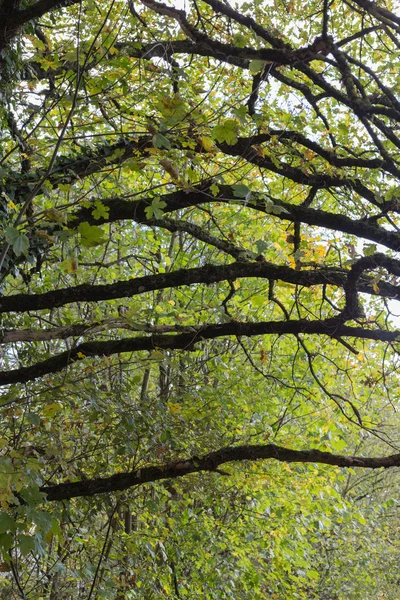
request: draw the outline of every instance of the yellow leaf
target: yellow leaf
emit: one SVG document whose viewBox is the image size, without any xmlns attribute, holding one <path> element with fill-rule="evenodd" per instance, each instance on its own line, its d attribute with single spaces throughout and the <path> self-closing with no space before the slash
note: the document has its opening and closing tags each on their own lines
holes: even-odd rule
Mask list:
<svg viewBox="0 0 400 600">
<path fill-rule="evenodd" d="M 65 260 L 61 262 L 60 266 L 63 272 L 69 274 L 74 273 L 77 271 L 78 263 L 75 257 L 71 259 L 65 259 Z"/>
<path fill-rule="evenodd" d="M 214 149 L 214 142 L 211 137 L 202 136 L 200 139 L 201 144 L 206 152 L 212 152 Z"/>
<path fill-rule="evenodd" d="M 181 412 L 181 406 L 178 404 L 170 402 L 167 403 L 168 408 L 172 414 L 180 414 Z"/>
<path fill-rule="evenodd" d="M 43 414 L 48 417 L 52 417 L 63 409 L 62 404 L 58 402 L 55 402 L 44 406 L 43 410 Z"/>
<path fill-rule="evenodd" d="M 50 209 L 44 211 L 44 215 L 47 220 L 55 222 L 65 222 L 66 218 L 65 213 L 63 213 L 54 208 L 50 208 Z"/>
</svg>

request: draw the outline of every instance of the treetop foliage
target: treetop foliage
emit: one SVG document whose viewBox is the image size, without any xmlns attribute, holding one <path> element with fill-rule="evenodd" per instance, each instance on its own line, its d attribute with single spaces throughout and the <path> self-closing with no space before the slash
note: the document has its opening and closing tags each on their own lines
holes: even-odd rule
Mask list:
<svg viewBox="0 0 400 600">
<path fill-rule="evenodd" d="M 399 73 L 400 25 L 395 3 L 364 0 L 268 0 L 254 2 L 125 0 L 1 1 L 0 5 L 1 233 L 0 258 L 1 312 L 0 543 L 2 554 L 0 589 L 3 598 L 277 598 L 397 600 L 399 585 L 395 572 L 398 531 L 394 518 L 400 461 L 397 409 L 400 329 L 397 302 L 400 298 L 400 122 Z"/>
</svg>

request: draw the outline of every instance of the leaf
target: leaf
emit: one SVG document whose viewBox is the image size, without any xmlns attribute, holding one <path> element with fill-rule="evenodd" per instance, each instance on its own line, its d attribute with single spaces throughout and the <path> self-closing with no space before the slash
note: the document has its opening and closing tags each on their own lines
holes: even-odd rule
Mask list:
<svg viewBox="0 0 400 600">
<path fill-rule="evenodd" d="M 182 409 L 181 405 L 172 402 L 168 402 L 167 404 L 168 408 L 172 414 L 177 415 L 181 413 Z"/>
<path fill-rule="evenodd" d="M 278 215 L 283 214 L 290 214 L 290 211 L 278 204 L 274 204 L 270 199 L 267 199 L 265 205 L 265 212 L 272 214 Z"/>
<path fill-rule="evenodd" d="M 229 145 L 233 145 L 237 143 L 238 137 L 238 124 L 236 120 L 232 119 L 228 119 L 221 124 L 217 125 L 213 128 L 211 133 L 213 138 L 218 142 L 223 143 L 225 142 Z"/>
<path fill-rule="evenodd" d="M 251 195 L 251 191 L 246 184 L 234 184 L 231 186 L 233 193 L 234 197 L 240 198 L 244 198 L 247 202 L 249 200 Z"/>
<path fill-rule="evenodd" d="M 60 263 L 60 267 L 63 272 L 69 274 L 76 273 L 78 269 L 78 263 L 76 259 L 74 258 L 70 258 L 72 259 L 66 259 Z"/>
<path fill-rule="evenodd" d="M 65 213 L 60 211 L 55 208 L 51 208 L 49 209 L 44 211 L 44 216 L 47 220 L 52 222 L 61 223 L 66 222 L 66 217 Z"/>
<path fill-rule="evenodd" d="M 13 547 L 14 539 L 14 535 L 13 535 L 9 533 L 3 533 L 1 534 L 0 535 L 0 547 L 2 550 L 2 554 L 5 559 L 9 559 L 8 550 Z"/>
<path fill-rule="evenodd" d="M 107 240 L 104 236 L 103 230 L 98 226 L 91 225 L 86 222 L 81 222 L 78 227 L 78 232 L 80 233 L 82 245 L 86 247 L 92 247 L 104 244 Z"/>
<path fill-rule="evenodd" d="M 309 579 L 316 580 L 314 581 L 319 580 L 320 576 L 320 573 L 317 571 L 313 569 L 311 569 L 306 571 L 306 575 Z"/>
<path fill-rule="evenodd" d="M 266 63 L 261 60 L 255 59 L 250 61 L 249 65 L 249 69 L 251 73 L 256 74 L 262 71 Z"/>
<path fill-rule="evenodd" d="M 28 422 L 34 425 L 39 425 L 41 422 L 41 418 L 39 414 L 32 412 L 28 411 L 30 412 L 25 413 L 25 416 Z"/>
<path fill-rule="evenodd" d="M 17 257 L 23 254 L 27 255 L 29 247 L 29 241 L 28 237 L 17 229 L 11 226 L 8 226 L 5 231 L 6 240 L 10 245 Z"/>
<path fill-rule="evenodd" d="M 62 411 L 63 407 L 61 403 L 57 402 L 53 402 L 55 403 L 46 404 L 43 408 L 43 415 L 46 417 L 52 417 L 58 413 Z"/>
<path fill-rule="evenodd" d="M 255 244 L 257 249 L 258 254 L 264 254 L 267 250 L 268 249 L 270 244 L 264 240 L 260 239 L 261 240 L 257 240 Z"/>
<path fill-rule="evenodd" d="M 123 148 L 116 148 L 108 157 L 107 155 L 106 162 L 109 163 L 114 162 L 118 162 L 120 158 L 122 158 L 124 156 L 125 152 Z"/>
<path fill-rule="evenodd" d="M 42 502 L 45 498 L 45 494 L 40 491 L 38 485 L 33 485 L 22 489 L 19 493 L 26 503 L 32 506 L 36 505 Z"/>
<path fill-rule="evenodd" d="M 17 527 L 14 518 L 11 517 L 8 513 L 4 511 L 0 511 L 0 534 L 2 534 L 8 531 L 13 532 L 15 532 Z"/>
<path fill-rule="evenodd" d="M 27 517 L 45 534 L 52 528 L 53 522 L 52 516 L 47 512 L 35 509 L 28 507 L 27 513 Z"/>
<path fill-rule="evenodd" d="M 158 219 L 162 218 L 163 214 L 163 210 L 167 205 L 168 204 L 164 201 L 157 197 L 152 201 L 151 205 L 145 208 L 145 213 L 147 218 L 150 219 L 154 217 Z"/>
<path fill-rule="evenodd" d="M 377 249 L 377 245 L 375 244 L 365 244 L 363 247 L 363 252 L 364 256 L 370 256 L 376 253 Z"/>
<path fill-rule="evenodd" d="M 22 555 L 25 556 L 31 552 L 35 550 L 36 546 L 35 542 L 35 538 L 36 537 L 23 534 L 19 534 L 18 536 L 19 548 Z"/>
<path fill-rule="evenodd" d="M 201 144 L 205 151 L 207 152 L 211 152 L 215 150 L 215 147 L 214 142 L 212 138 L 206 136 L 202 136 L 200 139 Z"/>
<path fill-rule="evenodd" d="M 101 218 L 105 219 L 105 220 L 109 217 L 110 207 L 104 205 L 101 201 L 97 200 L 93 203 L 95 207 L 92 212 L 93 217 L 97 220 Z"/>
<path fill-rule="evenodd" d="M 72 236 L 73 238 L 74 233 L 71 229 L 63 228 L 62 230 L 54 232 L 54 237 L 63 243 L 67 242 Z"/>
<path fill-rule="evenodd" d="M 217 197 L 220 191 L 220 189 L 216 183 L 214 183 L 210 186 L 210 190 L 213 196 L 216 197 Z"/>
<path fill-rule="evenodd" d="M 158 132 L 154 135 L 153 136 L 152 140 L 154 147 L 160 149 L 164 148 L 168 150 L 171 148 L 171 143 L 167 137 L 166 137 L 162 134 Z"/>
</svg>

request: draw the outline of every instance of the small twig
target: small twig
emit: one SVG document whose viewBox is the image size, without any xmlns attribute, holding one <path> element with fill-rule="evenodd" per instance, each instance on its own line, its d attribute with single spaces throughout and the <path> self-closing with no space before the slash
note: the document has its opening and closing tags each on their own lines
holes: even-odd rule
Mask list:
<svg viewBox="0 0 400 600">
<path fill-rule="evenodd" d="M 14 560 L 10 560 L 10 564 L 14 579 L 19 592 L 21 598 L 26 599 L 27 597 L 21 585 L 18 573 L 15 565 L 13 561 Z"/>
<path fill-rule="evenodd" d="M 92 584 L 87 600 L 91 599 L 94 591 L 101 565 L 104 557 L 107 544 L 110 533 L 112 526 L 115 513 L 119 505 L 119 502 L 117 502 L 114 507 L 109 517 L 109 520 L 105 538 L 100 556 L 97 565 Z"/>
<path fill-rule="evenodd" d="M 229 301 L 234 295 L 236 291 L 236 290 L 232 281 L 229 281 L 230 289 L 229 293 L 226 297 L 222 302 L 222 306 L 224 307 L 224 311 L 226 315 L 230 318 L 232 318 L 232 317 L 229 312 L 227 305 Z"/>
</svg>

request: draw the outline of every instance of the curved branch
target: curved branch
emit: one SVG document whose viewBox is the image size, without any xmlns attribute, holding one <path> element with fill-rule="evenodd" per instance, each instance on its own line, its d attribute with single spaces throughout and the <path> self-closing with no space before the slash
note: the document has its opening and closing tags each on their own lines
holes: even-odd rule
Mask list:
<svg viewBox="0 0 400 600">
<path fill-rule="evenodd" d="M 153 334 L 190 332 L 193 328 L 179 325 L 151 325 L 143 323 L 136 323 L 120 318 L 109 318 L 100 322 L 94 322 L 87 324 L 79 323 L 44 329 L 19 329 L 7 330 L 6 328 L 0 336 L 0 344 L 20 342 L 29 342 L 46 341 L 58 339 L 66 339 L 70 337 L 82 337 L 117 329 L 122 329 L 132 331 L 144 332 Z"/>
<path fill-rule="evenodd" d="M 38 2 L 22 10 L 18 10 L 19 2 L 3 2 L 0 7 L 1 11 L 2 21 L 0 28 L 0 49 L 5 48 L 8 43 L 17 35 L 21 27 L 33 19 L 38 18 L 51 11 L 61 8 L 71 6 L 80 2 L 80 0 L 39 0 Z"/>
<path fill-rule="evenodd" d="M 252 192 L 247 207 L 270 215 L 276 218 L 293 222 L 300 222 L 305 224 L 343 232 L 381 244 L 395 251 L 400 251 L 400 238 L 397 233 L 386 229 L 366 220 L 353 220 L 348 216 L 317 209 L 313 209 L 303 205 L 296 205 L 277 199 L 273 199 L 273 204 L 283 209 L 272 213 L 267 201 L 269 197 L 262 193 Z M 119 198 L 101 199 L 101 202 L 108 208 L 108 216 L 95 219 L 93 215 L 93 208 L 82 208 L 71 217 L 71 227 L 85 221 L 96 225 L 124 220 L 133 220 L 139 223 L 152 225 L 152 221 L 146 215 L 146 208 L 154 201 L 151 197 L 133 201 L 127 201 Z M 164 213 L 169 213 L 182 209 L 209 203 L 228 202 L 239 202 L 234 196 L 231 185 L 218 186 L 219 192 L 215 197 L 210 190 L 210 182 L 206 182 L 204 185 L 188 190 L 179 190 L 159 197 L 165 202 Z M 398 202 L 394 201 L 379 204 L 380 213 L 384 214 L 389 211 L 398 212 Z"/>
<path fill-rule="evenodd" d="M 85 301 L 94 302 L 129 297 L 151 291 L 178 287 L 196 284 L 211 284 L 223 281 L 233 281 L 238 278 L 261 278 L 271 280 L 279 280 L 289 283 L 306 287 L 329 284 L 342 287 L 346 284 L 349 271 L 337 268 L 326 268 L 298 271 L 289 267 L 276 265 L 264 260 L 250 261 L 244 260 L 225 265 L 207 265 L 190 269 L 181 269 L 167 273 L 162 273 L 140 277 L 134 279 L 118 281 L 111 284 L 104 284 L 96 285 L 84 284 L 72 287 L 58 289 L 35 295 L 29 294 L 18 294 L 0 298 L 0 313 L 24 312 L 47 309 L 52 309 L 72 303 Z M 365 293 L 396 299 L 400 299 L 400 287 L 386 282 L 380 282 L 378 290 L 373 279 L 364 278 L 358 285 L 358 290 Z"/>
<path fill-rule="evenodd" d="M 302 320 L 276 321 L 249 323 L 234 321 L 228 323 L 202 326 L 190 328 L 190 332 L 173 335 L 153 335 L 146 337 L 127 338 L 118 340 L 85 342 L 55 356 L 34 365 L 0 373 L 0 386 L 4 385 L 27 382 L 52 373 L 60 372 L 73 363 L 80 361 L 88 357 L 101 357 L 124 353 L 129 353 L 143 351 L 151 351 L 157 349 L 169 349 L 190 351 L 199 343 L 206 340 L 230 336 L 245 336 L 249 337 L 262 335 L 309 334 L 327 335 L 332 338 L 351 337 L 381 341 L 393 342 L 399 339 L 400 331 L 370 330 L 363 327 L 352 327 L 344 325 L 341 318 L 329 318 L 331 319 L 312 321 Z"/>
<path fill-rule="evenodd" d="M 50 486 L 44 486 L 39 490 L 45 495 L 48 502 L 67 500 L 78 497 L 90 497 L 99 494 L 126 490 L 132 487 L 151 482 L 181 477 L 191 473 L 206 472 L 217 472 L 228 475 L 218 470 L 221 465 L 232 462 L 255 461 L 270 459 L 290 463 L 311 463 L 324 464 L 347 468 L 354 468 L 385 469 L 400 466 L 400 454 L 382 457 L 342 456 L 314 449 L 308 450 L 295 450 L 271 444 L 265 445 L 246 445 L 234 447 L 227 447 L 208 453 L 201 457 L 193 457 L 164 464 L 144 467 L 133 471 L 119 473 L 109 477 L 89 479 L 73 482 L 65 482 Z"/>
</svg>

